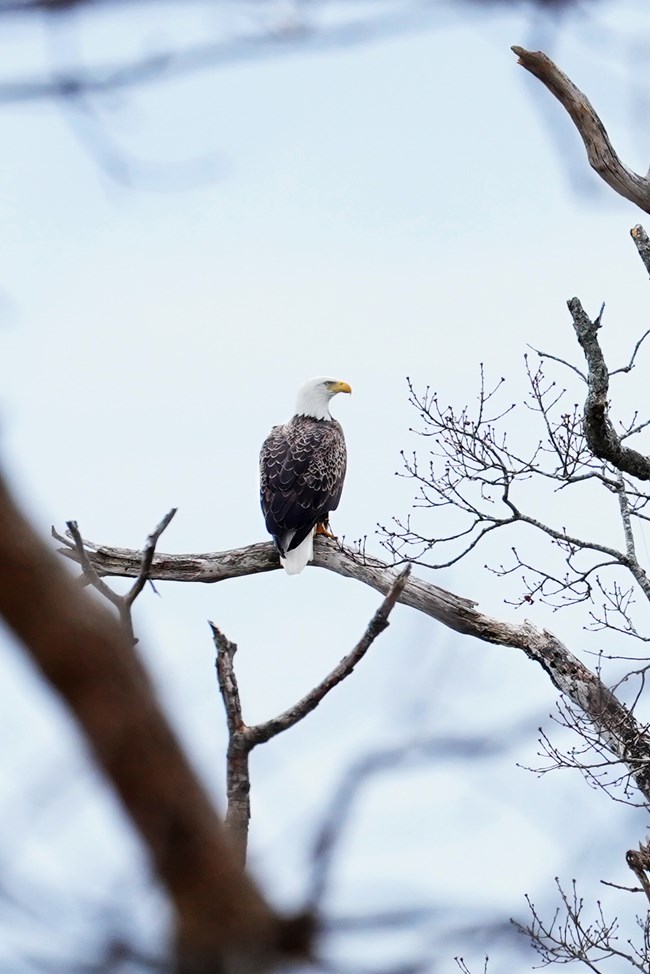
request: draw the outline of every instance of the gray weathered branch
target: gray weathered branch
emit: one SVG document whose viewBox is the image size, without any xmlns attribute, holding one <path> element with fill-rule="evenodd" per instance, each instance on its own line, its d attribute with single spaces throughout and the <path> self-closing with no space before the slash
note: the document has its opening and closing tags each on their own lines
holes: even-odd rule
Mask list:
<svg viewBox="0 0 650 974">
<path fill-rule="evenodd" d="M 592 721 L 605 745 L 625 764 L 646 800 L 650 803 L 650 737 L 645 729 L 595 674 L 582 664 L 553 634 L 530 623 L 516 624 L 495 619 L 480 612 L 475 603 L 422 580 L 410 577 L 398 598 L 400 602 L 415 608 L 456 631 L 487 642 L 519 649 L 530 659 L 540 664 L 555 687 Z M 271 544 L 257 544 L 225 552 L 188 555 L 159 554 L 153 557 L 150 577 L 157 579 L 212 582 L 272 570 L 280 566 Z M 362 559 L 355 552 L 321 539 L 316 539 L 314 565 L 358 580 L 384 593 L 390 590 L 396 579 L 395 569 L 376 559 Z M 94 545 L 86 541 L 85 548 L 99 574 L 125 575 L 131 577 L 140 569 L 140 554 L 135 551 Z M 75 548 L 63 548 L 63 553 L 76 560 Z"/>
<path fill-rule="evenodd" d="M 601 314 L 593 322 L 584 310 L 579 299 L 575 297 L 567 301 L 577 339 L 584 353 L 588 368 L 588 393 L 584 409 L 584 431 L 589 448 L 594 455 L 609 462 L 620 471 L 641 480 L 650 480 L 650 461 L 647 456 L 624 445 L 609 418 L 609 374 L 603 353 L 598 340 L 598 331 L 601 326 Z"/>
<path fill-rule="evenodd" d="M 639 175 L 624 164 L 614 150 L 604 125 L 587 98 L 546 54 L 530 51 L 515 45 L 511 50 L 518 56 L 518 63 L 540 80 L 561 103 L 576 126 L 585 146 L 589 163 L 604 181 L 620 195 L 634 203 L 646 212 L 650 212 L 650 178 Z"/>
<path fill-rule="evenodd" d="M 273 543 L 255 544 L 227 551 L 191 554 L 155 554 L 152 560 L 149 575 L 150 580 L 213 583 L 229 579 L 281 569 L 280 562 Z M 359 556 L 352 548 L 332 544 L 318 537 L 315 540 L 313 565 L 359 581 L 386 595 L 399 573 L 379 559 Z M 423 611 L 444 624 L 463 632 L 467 631 L 462 626 L 463 612 L 472 609 L 477 603 L 423 580 L 411 577 L 399 598 L 401 603 Z M 100 545 L 85 539 L 84 546 L 92 563 L 99 576 L 136 577 L 142 562 L 141 551 Z M 58 550 L 73 561 L 80 562 L 74 545 L 53 531 L 57 540 L 64 542 L 65 546 Z"/>
</svg>

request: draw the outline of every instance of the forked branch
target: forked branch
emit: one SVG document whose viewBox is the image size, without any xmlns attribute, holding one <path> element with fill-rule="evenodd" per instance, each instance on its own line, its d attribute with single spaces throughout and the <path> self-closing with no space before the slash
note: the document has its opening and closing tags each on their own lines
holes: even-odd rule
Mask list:
<svg viewBox="0 0 650 974">
<path fill-rule="evenodd" d="M 358 643 L 323 680 L 296 703 L 279 715 L 260 724 L 249 726 L 244 723 L 240 696 L 233 661 L 237 646 L 226 638 L 214 624 L 210 623 L 217 652 L 217 672 L 219 687 L 225 709 L 228 731 L 227 770 L 227 806 L 226 823 L 235 841 L 242 863 L 245 862 L 250 812 L 250 786 L 249 755 L 254 747 L 266 742 L 288 729 L 313 712 L 326 695 L 351 674 L 375 640 L 389 626 L 388 618 L 404 588 L 410 572 L 410 565 L 395 578 L 382 604 L 374 615 Z"/>
<path fill-rule="evenodd" d="M 104 582 L 90 559 L 76 521 L 66 521 L 67 537 L 61 535 L 52 528 L 52 534 L 55 539 L 65 545 L 69 545 L 71 537 L 86 582 L 92 586 L 117 609 L 121 622 L 128 637 L 134 645 L 137 641 L 134 633 L 132 617 L 132 606 L 143 590 L 148 580 L 152 561 L 158 540 L 173 518 L 178 509 L 172 508 L 148 536 L 140 557 L 140 567 L 134 583 L 126 594 L 120 596 Z"/>
</svg>

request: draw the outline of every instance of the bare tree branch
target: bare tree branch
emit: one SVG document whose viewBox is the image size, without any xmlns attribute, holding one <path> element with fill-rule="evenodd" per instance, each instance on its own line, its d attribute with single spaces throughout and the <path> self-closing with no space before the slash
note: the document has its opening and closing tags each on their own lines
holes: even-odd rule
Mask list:
<svg viewBox="0 0 650 974">
<path fill-rule="evenodd" d="M 604 126 L 588 99 L 545 53 L 525 50 L 517 45 L 510 49 L 517 55 L 519 64 L 540 80 L 560 102 L 571 117 L 584 143 L 590 165 L 611 188 L 646 212 L 650 212 L 650 178 L 639 175 L 624 164 L 615 151 Z"/>
<path fill-rule="evenodd" d="M 281 569 L 277 552 L 272 543 L 259 543 L 228 551 L 191 554 L 155 554 L 152 560 L 149 576 L 151 580 L 212 583 L 253 574 Z M 359 581 L 386 595 L 399 574 L 386 563 L 374 558 L 361 556 L 352 548 L 331 543 L 321 537 L 315 537 L 313 565 Z M 417 578 L 409 578 L 397 601 L 421 610 L 453 628 L 462 625 L 462 613 L 476 605 L 473 601 Z M 84 545 L 92 564 L 100 576 L 135 577 L 139 569 L 142 554 L 136 550 L 100 545 L 85 539 Z M 60 535 L 54 536 L 65 545 L 59 551 L 71 560 L 80 562 L 75 545 Z"/>
<path fill-rule="evenodd" d="M 397 601 L 415 608 L 456 631 L 490 643 L 521 649 L 531 660 L 540 664 L 556 688 L 588 716 L 605 745 L 626 766 L 646 800 L 650 802 L 650 737 L 646 730 L 604 684 L 551 633 L 537 628 L 527 621 L 519 625 L 498 620 L 479 612 L 473 603 L 419 579 L 410 577 Z M 270 544 L 259 544 L 226 552 L 200 555 L 156 555 L 151 566 L 151 577 L 182 581 L 212 581 L 270 570 L 277 567 L 277 557 Z M 315 547 L 315 564 L 360 581 L 386 593 L 396 581 L 395 570 L 375 559 L 364 565 L 351 551 L 318 538 Z M 130 550 L 91 546 L 86 542 L 90 557 L 99 573 L 133 575 L 139 562 L 139 554 Z M 76 560 L 76 548 L 64 548 L 63 553 Z"/>
</svg>

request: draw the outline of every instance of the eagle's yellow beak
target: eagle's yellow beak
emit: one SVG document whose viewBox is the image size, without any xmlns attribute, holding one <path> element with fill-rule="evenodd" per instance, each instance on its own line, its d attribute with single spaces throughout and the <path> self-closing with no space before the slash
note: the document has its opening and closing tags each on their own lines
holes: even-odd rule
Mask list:
<svg viewBox="0 0 650 974">
<path fill-rule="evenodd" d="M 351 394 L 352 390 L 349 384 L 345 382 L 340 381 L 332 384 L 332 391 L 335 393 L 346 393 Z"/>
</svg>

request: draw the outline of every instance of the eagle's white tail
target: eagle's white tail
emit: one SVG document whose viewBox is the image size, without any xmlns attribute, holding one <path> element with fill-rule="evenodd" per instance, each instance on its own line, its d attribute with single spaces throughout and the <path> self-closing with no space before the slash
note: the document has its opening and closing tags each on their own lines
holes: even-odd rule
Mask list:
<svg viewBox="0 0 650 974">
<path fill-rule="evenodd" d="M 313 540 L 315 528 L 308 535 L 295 549 L 288 551 L 284 557 L 280 556 L 281 563 L 288 574 L 293 575 L 301 573 L 309 562 L 313 560 Z"/>
</svg>

